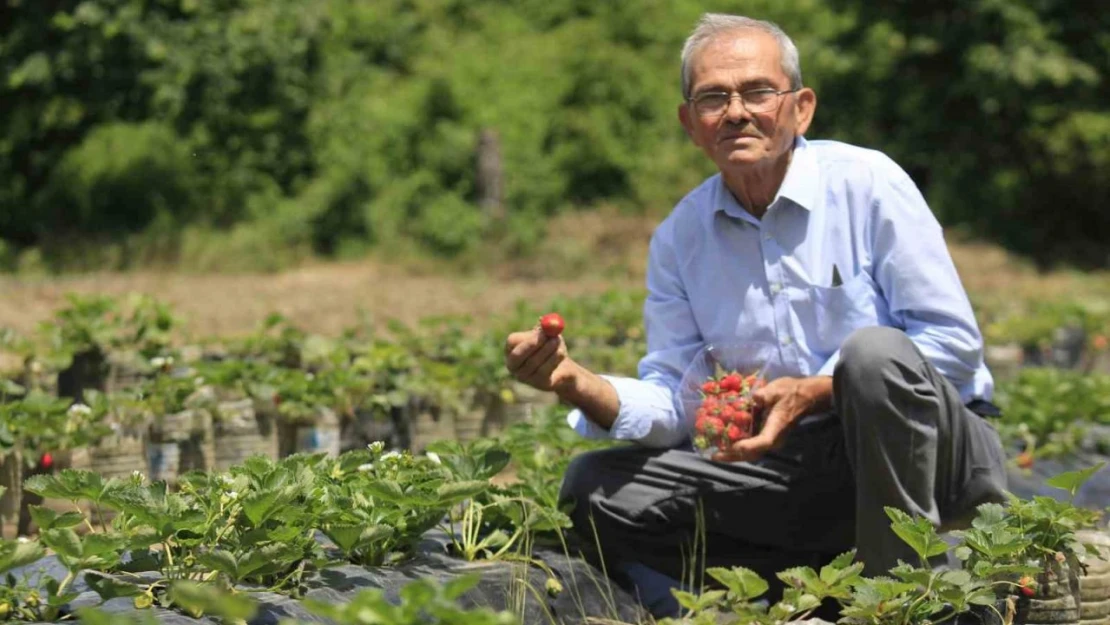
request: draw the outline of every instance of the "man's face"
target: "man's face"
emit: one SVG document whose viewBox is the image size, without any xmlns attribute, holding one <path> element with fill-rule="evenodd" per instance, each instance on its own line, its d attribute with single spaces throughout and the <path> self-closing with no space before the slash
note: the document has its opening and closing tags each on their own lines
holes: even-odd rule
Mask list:
<svg viewBox="0 0 1110 625">
<path fill-rule="evenodd" d="M 775 162 L 792 147 L 795 137 L 804 133 L 808 127 L 816 104 L 815 94 L 809 89 L 781 96 L 776 107 L 767 112 L 751 113 L 742 106 L 739 98 L 733 98 L 721 114 L 707 116 L 699 115 L 690 102 L 679 105 L 679 117 L 688 135 L 717 165 L 722 172 L 741 172 L 746 169 Z M 721 34 L 704 45 L 692 60 L 691 96 L 711 91 L 740 93 L 751 89 L 770 88 L 781 91 L 791 89 L 789 79 L 782 68 L 780 47 L 773 36 L 760 30 L 745 29 Z"/>
</svg>

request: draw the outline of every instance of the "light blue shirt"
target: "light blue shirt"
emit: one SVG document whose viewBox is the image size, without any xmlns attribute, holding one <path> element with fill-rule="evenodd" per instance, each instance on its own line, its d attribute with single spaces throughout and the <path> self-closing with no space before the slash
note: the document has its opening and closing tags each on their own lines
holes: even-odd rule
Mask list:
<svg viewBox="0 0 1110 625">
<path fill-rule="evenodd" d="M 568 414 L 568 423 L 583 436 L 633 441 L 652 447 L 675 447 L 687 439 L 692 425 L 683 416 L 675 397 L 681 377 L 703 345 L 766 341 L 777 345 L 782 376 L 832 375 L 841 343 L 857 328 L 880 325 L 902 329 L 930 361 L 958 389 L 964 401 L 992 398 L 993 379 L 983 360 L 982 338 L 969 301 L 947 249 L 941 228 L 915 184 L 901 167 L 883 153 L 832 141 L 808 141 L 798 137 L 791 164 L 778 193 L 760 221 L 742 208 L 717 174 L 689 193 L 654 231 L 650 246 L 644 319 L 648 352 L 638 365 L 638 379 L 605 375 L 619 395 L 620 411 L 610 431 L 600 427 L 576 410 Z M 834 265 L 842 283 L 834 286 Z"/>
</svg>

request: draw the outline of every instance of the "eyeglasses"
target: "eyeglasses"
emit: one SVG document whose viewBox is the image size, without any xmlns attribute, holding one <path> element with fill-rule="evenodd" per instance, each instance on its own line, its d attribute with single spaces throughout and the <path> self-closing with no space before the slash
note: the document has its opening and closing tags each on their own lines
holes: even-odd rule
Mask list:
<svg viewBox="0 0 1110 625">
<path fill-rule="evenodd" d="M 702 92 L 687 99 L 693 106 L 696 113 L 703 117 L 715 117 L 723 115 L 727 110 L 733 98 L 739 98 L 744 109 L 753 114 L 769 112 L 777 108 L 783 95 L 796 92 L 801 89 L 795 89 L 779 91 L 772 88 L 759 88 L 745 91 L 740 93 L 717 91 Z"/>
</svg>

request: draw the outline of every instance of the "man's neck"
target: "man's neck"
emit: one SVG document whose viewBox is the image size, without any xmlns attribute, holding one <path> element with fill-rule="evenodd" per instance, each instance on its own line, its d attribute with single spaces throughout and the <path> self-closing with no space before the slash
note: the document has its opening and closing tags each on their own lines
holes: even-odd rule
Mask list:
<svg viewBox="0 0 1110 625">
<path fill-rule="evenodd" d="M 761 219 L 775 198 L 786 176 L 794 152 L 792 148 L 775 162 L 762 166 L 757 166 L 739 171 L 722 172 L 722 177 L 726 186 L 740 205 L 757 219 Z"/>
</svg>

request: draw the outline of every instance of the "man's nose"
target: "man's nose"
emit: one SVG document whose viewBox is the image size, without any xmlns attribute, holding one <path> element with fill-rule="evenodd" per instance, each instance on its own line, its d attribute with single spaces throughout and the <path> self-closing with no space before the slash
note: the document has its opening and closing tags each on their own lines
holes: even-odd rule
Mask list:
<svg viewBox="0 0 1110 625">
<path fill-rule="evenodd" d="M 725 118 L 731 122 L 738 122 L 747 118 L 748 117 L 748 113 L 739 95 L 733 95 L 729 100 L 728 104 L 725 111 Z"/>
</svg>

